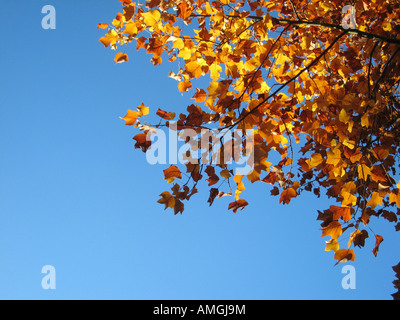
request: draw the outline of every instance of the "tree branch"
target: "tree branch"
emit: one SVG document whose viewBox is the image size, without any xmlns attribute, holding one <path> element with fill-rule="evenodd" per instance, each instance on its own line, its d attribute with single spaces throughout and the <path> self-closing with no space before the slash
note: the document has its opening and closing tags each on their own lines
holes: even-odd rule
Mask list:
<svg viewBox="0 0 400 320">
<path fill-rule="evenodd" d="M 364 38 L 372 39 L 376 41 L 400 45 L 400 39 L 390 38 L 383 36 L 366 32 L 356 29 L 346 29 L 342 26 L 328 23 L 312 21 L 302 20 L 298 19 L 298 20 L 283 19 L 273 18 L 272 17 L 274 24 L 279 25 L 283 24 L 298 25 L 298 26 L 303 25 L 309 26 L 324 27 L 338 30 L 342 31 L 346 31 L 348 34 L 352 34 L 357 35 Z M 246 17 L 255 20 L 261 21 L 265 18 L 258 16 L 250 15 Z M 203 15 L 195 14 L 190 16 L 194 18 L 197 17 L 211 17 L 211 15 Z M 244 18 L 243 16 L 235 15 L 227 15 L 226 18 Z"/>
<path fill-rule="evenodd" d="M 252 114 L 257 110 L 271 98 L 275 96 L 281 91 L 288 85 L 299 78 L 303 73 L 307 71 L 316 64 L 318 63 L 318 62 L 326 53 L 330 51 L 333 47 L 342 37 L 348 33 L 348 31 L 343 31 L 337 38 L 314 60 L 306 67 L 303 69 L 295 76 L 283 84 L 271 94 L 260 102 L 260 103 L 251 110 L 248 113 L 238 120 L 233 124 L 228 127 L 228 129 L 231 129 L 238 125 L 241 122 L 245 120 L 248 116 Z"/>
</svg>

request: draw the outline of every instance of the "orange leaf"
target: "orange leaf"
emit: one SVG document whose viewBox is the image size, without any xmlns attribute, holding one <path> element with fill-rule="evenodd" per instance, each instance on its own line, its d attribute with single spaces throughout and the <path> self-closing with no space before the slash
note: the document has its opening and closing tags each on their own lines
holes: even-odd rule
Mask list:
<svg viewBox="0 0 400 320">
<path fill-rule="evenodd" d="M 291 187 L 282 192 L 279 203 L 289 204 L 292 198 L 293 198 L 297 197 L 297 193 L 295 189 Z"/>
<path fill-rule="evenodd" d="M 185 81 L 181 81 L 178 85 L 178 88 L 180 92 L 186 92 L 190 89 L 192 88 L 192 83 L 188 80 L 183 80 Z"/>
<path fill-rule="evenodd" d="M 138 117 L 138 112 L 130 110 L 128 110 L 126 116 L 120 118 L 126 121 L 125 125 L 126 125 L 130 126 L 135 124 Z"/>
<path fill-rule="evenodd" d="M 109 25 L 110 24 L 100 23 L 97 25 L 98 30 L 99 28 L 103 29 L 107 29 Z"/>
<path fill-rule="evenodd" d="M 197 91 L 192 98 L 193 99 L 195 99 L 195 102 L 199 103 L 204 102 L 207 98 L 207 93 L 202 89 L 200 89 L 196 88 Z"/>
<path fill-rule="evenodd" d="M 375 235 L 376 241 L 375 247 L 374 247 L 373 251 L 372 251 L 375 257 L 377 256 L 379 249 L 380 245 L 383 241 L 384 240 L 383 237 L 379 235 Z"/>
<path fill-rule="evenodd" d="M 158 203 L 166 205 L 165 206 L 165 210 L 168 208 L 174 208 L 175 206 L 175 199 L 168 191 L 164 192 L 159 196 L 163 197 L 161 199 L 157 201 Z"/>
<path fill-rule="evenodd" d="M 140 148 L 143 152 L 145 152 L 150 148 L 151 144 L 151 140 L 148 140 L 147 134 L 138 134 L 132 139 L 136 141 L 135 148 L 138 149 Z"/>
<path fill-rule="evenodd" d="M 350 261 L 355 261 L 355 255 L 354 250 L 350 249 L 339 249 L 335 254 L 334 259 L 339 261 L 334 265 L 336 265 L 340 263 L 344 263 Z"/>
<path fill-rule="evenodd" d="M 334 213 L 333 218 L 333 220 L 338 220 L 342 217 L 343 221 L 350 221 L 352 217 L 351 214 L 351 208 L 347 207 L 340 207 L 332 205 L 329 210 Z"/>
<path fill-rule="evenodd" d="M 157 115 L 165 120 L 171 120 L 175 118 L 175 113 L 169 112 L 164 111 L 160 109 L 158 109 L 158 111 L 156 113 Z"/>
<path fill-rule="evenodd" d="M 127 54 L 121 53 L 117 53 L 114 59 L 115 63 L 119 63 L 128 62 L 129 60 L 129 58 Z"/>
<path fill-rule="evenodd" d="M 168 183 L 172 183 L 175 179 L 176 178 L 181 179 L 182 177 L 182 175 L 180 171 L 175 165 L 171 165 L 168 169 L 164 170 L 164 179 L 168 181 Z"/>
<path fill-rule="evenodd" d="M 332 221 L 328 226 L 321 229 L 323 232 L 321 237 L 330 236 L 333 238 L 331 239 L 337 239 L 342 235 L 343 231 L 341 224 L 337 221 Z"/>
</svg>

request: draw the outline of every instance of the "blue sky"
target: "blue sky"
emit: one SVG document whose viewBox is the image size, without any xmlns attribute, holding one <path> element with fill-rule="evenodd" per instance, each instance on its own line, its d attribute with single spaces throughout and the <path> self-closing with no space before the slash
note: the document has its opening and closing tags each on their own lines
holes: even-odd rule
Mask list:
<svg viewBox="0 0 400 320">
<path fill-rule="evenodd" d="M 333 203 L 305 194 L 287 206 L 279 205 L 277 197 L 270 197 L 268 187 L 263 184 L 248 185 L 244 196 L 251 205 L 245 210 L 234 214 L 226 209 L 231 199 L 216 200 L 211 208 L 207 205 L 208 189 L 205 184 L 187 206 L 183 216 L 175 216 L 157 203 L 160 193 L 171 188 L 163 179 L 164 166 L 147 164 L 144 154 L 134 148 L 132 137 L 137 133 L 118 118 L 144 102 L 154 113 L 158 108 L 179 112 L 192 102 L 189 95 L 178 94 L 177 82 L 167 77 L 168 71 L 176 71 L 177 65 L 152 66 L 144 52 L 136 53 L 133 46 L 126 49 L 131 58 L 129 63 L 114 65 L 114 52 L 104 48 L 98 40 L 105 32 L 97 29 L 97 22 L 111 22 L 120 8 L 119 1 L 35 0 L 0 0 L 0 20 L 2 35 L 0 52 L 0 299 L 392 299 L 394 274 L 391 267 L 399 262 L 398 250 L 399 236 L 388 222 L 373 219 L 373 230 L 386 238 L 376 259 L 371 252 L 376 241 L 370 237 L 364 250 L 356 250 L 356 290 L 344 290 L 341 285 L 343 264 L 336 266 L 331 253 L 324 252 L 326 238 L 321 238 L 320 224 L 316 221 L 317 209 L 326 209 Z M 57 12 L 57 30 L 45 30 L 41 28 L 42 6 L 52 4 Z M 52 264 L 56 270 L 57 290 L 43 290 L 41 268 Z"/>
</svg>

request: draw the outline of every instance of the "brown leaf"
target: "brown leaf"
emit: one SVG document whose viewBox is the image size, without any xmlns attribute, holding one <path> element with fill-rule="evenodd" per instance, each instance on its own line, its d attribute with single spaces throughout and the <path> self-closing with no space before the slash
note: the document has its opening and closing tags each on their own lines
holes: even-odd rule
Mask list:
<svg viewBox="0 0 400 320">
<path fill-rule="evenodd" d="M 148 140 L 147 138 L 147 134 L 139 134 L 132 138 L 136 141 L 135 148 L 138 149 L 140 148 L 143 152 L 146 152 L 151 146 L 151 140 Z"/>
<path fill-rule="evenodd" d="M 379 250 L 380 245 L 383 241 L 384 240 L 382 236 L 378 235 L 375 235 L 376 241 L 375 247 L 374 247 L 373 251 L 372 251 L 375 257 L 376 257 Z"/>
<path fill-rule="evenodd" d="M 204 171 L 208 174 L 209 178 L 205 180 L 209 182 L 209 185 L 207 186 L 211 186 L 215 184 L 220 180 L 218 176 L 217 176 L 215 172 L 215 168 L 211 166 L 207 166 L 206 170 Z"/>
<path fill-rule="evenodd" d="M 365 241 L 369 236 L 367 231 L 366 230 L 362 230 L 361 233 L 357 234 L 354 238 L 353 242 L 354 246 L 360 247 L 360 248 L 365 246 Z"/>
<path fill-rule="evenodd" d="M 238 209 L 243 210 L 248 204 L 248 202 L 242 199 L 239 199 L 238 201 L 230 203 L 228 207 L 228 210 L 232 209 L 234 213 L 236 213 Z"/>
<path fill-rule="evenodd" d="M 175 199 L 174 213 L 176 216 L 179 212 L 180 213 L 182 214 L 184 210 L 184 205 L 179 199 Z"/>
<path fill-rule="evenodd" d="M 393 267 L 393 269 L 396 274 L 396 276 L 398 280 L 393 281 L 393 283 L 398 291 L 397 293 L 392 294 L 394 300 L 399 301 L 400 301 L 400 262 L 398 265 Z"/>
<path fill-rule="evenodd" d="M 219 190 L 216 188 L 211 188 L 210 191 L 210 195 L 208 201 L 208 202 L 211 207 L 215 199 L 218 195 L 219 194 Z"/>
<path fill-rule="evenodd" d="M 169 112 L 164 111 L 160 109 L 158 109 L 158 111 L 156 113 L 157 115 L 165 120 L 168 120 L 169 121 L 174 119 L 175 117 L 175 113 Z"/>
</svg>

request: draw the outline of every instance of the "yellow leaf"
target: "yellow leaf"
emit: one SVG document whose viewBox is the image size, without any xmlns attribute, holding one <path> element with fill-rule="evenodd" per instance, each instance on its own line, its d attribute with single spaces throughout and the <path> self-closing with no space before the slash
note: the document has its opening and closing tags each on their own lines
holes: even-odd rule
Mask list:
<svg viewBox="0 0 400 320">
<path fill-rule="evenodd" d="M 397 191 L 391 192 L 389 196 L 389 199 L 390 203 L 396 203 L 397 207 L 400 208 L 400 193 L 397 189 Z"/>
<path fill-rule="evenodd" d="M 361 125 L 364 127 L 369 127 L 369 114 L 367 113 L 365 113 L 361 119 Z"/>
<path fill-rule="evenodd" d="M 362 233 L 358 228 L 357 230 L 351 233 L 348 245 L 349 249 L 351 245 L 354 241 L 354 240 L 357 236 L 358 235 Z"/>
<path fill-rule="evenodd" d="M 341 151 L 337 148 L 336 148 L 332 151 L 333 150 L 329 150 L 327 153 L 327 159 L 326 163 L 329 164 L 336 166 L 342 160 L 341 155 Z"/>
<path fill-rule="evenodd" d="M 161 17 L 161 13 L 156 9 L 150 11 L 149 12 L 143 13 L 144 21 L 147 26 L 152 27 L 159 21 Z"/>
<path fill-rule="evenodd" d="M 350 118 L 345 110 L 346 109 L 342 109 L 339 115 L 339 120 L 342 122 L 346 124 L 349 122 Z"/>
<path fill-rule="evenodd" d="M 373 209 L 378 205 L 382 206 L 382 203 L 383 199 L 378 192 L 373 192 L 373 193 L 370 199 L 367 204 L 367 206 L 371 206 L 372 210 Z"/>
<path fill-rule="evenodd" d="M 358 173 L 359 179 L 366 181 L 371 174 L 371 171 L 369 167 L 364 164 L 362 164 L 358 166 Z"/>
<path fill-rule="evenodd" d="M 329 252 L 330 251 L 334 251 L 336 253 L 340 248 L 339 242 L 335 239 L 331 239 L 331 240 L 326 242 L 326 247 L 325 251 Z"/>
<path fill-rule="evenodd" d="M 100 42 L 106 47 L 110 46 L 111 45 L 115 45 L 119 38 L 118 37 L 118 33 L 114 30 L 110 30 L 105 36 L 99 39 Z"/>
<path fill-rule="evenodd" d="M 149 107 L 145 107 L 143 103 L 137 108 L 138 110 L 140 118 L 142 116 L 148 115 L 149 113 Z"/>
<path fill-rule="evenodd" d="M 311 159 L 306 160 L 306 163 L 310 166 L 308 167 L 312 168 L 316 167 L 322 163 L 323 163 L 324 159 L 323 159 L 321 154 L 317 153 L 315 154 L 313 154 Z"/>
<path fill-rule="evenodd" d="M 187 71 L 190 75 L 192 77 L 198 78 L 197 79 L 201 77 L 203 73 L 201 66 L 198 62 L 194 61 L 192 61 L 188 63 L 185 65 L 186 72 Z"/>
<path fill-rule="evenodd" d="M 217 81 L 220 77 L 220 72 L 222 72 L 222 68 L 219 64 L 215 64 L 215 63 L 210 66 L 210 75 L 213 80 L 213 81 Z"/>
<path fill-rule="evenodd" d="M 343 207 L 352 206 L 356 206 L 357 204 L 357 197 L 355 196 L 351 193 L 346 191 L 342 191 L 341 194 L 342 198 L 343 196 L 342 205 Z"/>
</svg>

